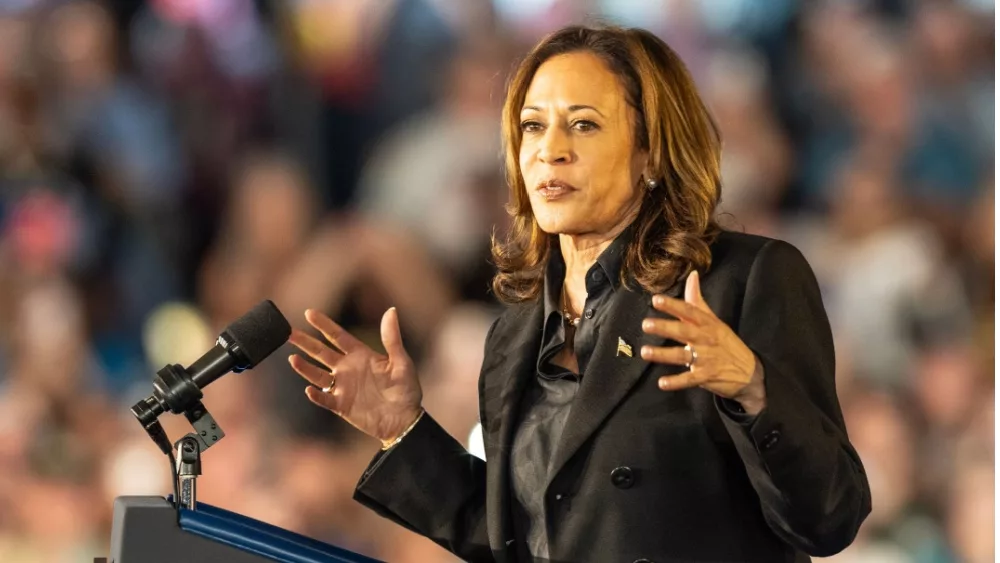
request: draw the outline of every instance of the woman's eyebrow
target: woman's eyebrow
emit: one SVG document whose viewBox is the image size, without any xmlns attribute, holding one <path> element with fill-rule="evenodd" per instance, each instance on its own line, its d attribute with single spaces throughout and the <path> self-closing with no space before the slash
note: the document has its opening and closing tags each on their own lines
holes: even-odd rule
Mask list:
<svg viewBox="0 0 1000 563">
<path fill-rule="evenodd" d="M 588 109 L 592 110 L 603 117 L 604 117 L 603 113 L 595 107 L 587 105 L 572 105 L 568 108 L 570 112 L 573 112 Z"/>
<path fill-rule="evenodd" d="M 588 109 L 592 110 L 603 117 L 605 116 L 601 111 L 594 107 L 589 105 L 576 104 L 568 107 L 569 112 L 573 112 Z M 524 106 L 521 111 L 541 111 L 541 108 L 534 106 Z"/>
</svg>

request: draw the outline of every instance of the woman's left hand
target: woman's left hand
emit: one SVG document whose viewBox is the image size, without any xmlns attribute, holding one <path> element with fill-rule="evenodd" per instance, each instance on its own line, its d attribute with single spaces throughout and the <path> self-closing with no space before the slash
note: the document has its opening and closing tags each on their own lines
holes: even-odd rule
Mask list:
<svg viewBox="0 0 1000 563">
<path fill-rule="evenodd" d="M 673 376 L 664 376 L 659 379 L 659 387 L 663 390 L 676 390 L 698 386 L 720 396 L 738 401 L 749 395 L 757 362 L 754 354 L 732 330 L 729 326 L 715 315 L 702 297 L 698 272 L 694 270 L 686 280 L 685 299 L 681 300 L 664 295 L 654 295 L 653 300 L 654 309 L 676 316 L 678 320 L 670 320 L 659 318 L 645 318 L 642 327 L 644 332 L 688 344 L 693 351 L 686 350 L 684 346 L 666 347 L 642 346 L 641 357 L 652 362 L 677 365 L 691 365 L 689 371 Z"/>
</svg>

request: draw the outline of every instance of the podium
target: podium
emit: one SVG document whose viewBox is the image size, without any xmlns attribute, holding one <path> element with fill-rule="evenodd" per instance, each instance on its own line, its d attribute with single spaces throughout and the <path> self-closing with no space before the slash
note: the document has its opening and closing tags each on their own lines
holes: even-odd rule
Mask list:
<svg viewBox="0 0 1000 563">
<path fill-rule="evenodd" d="M 254 519 L 199 502 L 195 509 L 177 508 L 165 498 L 156 496 L 123 496 L 115 498 L 109 563 L 260 563 L 269 562 L 298 563 L 380 563 L 376 560 Z"/>
</svg>

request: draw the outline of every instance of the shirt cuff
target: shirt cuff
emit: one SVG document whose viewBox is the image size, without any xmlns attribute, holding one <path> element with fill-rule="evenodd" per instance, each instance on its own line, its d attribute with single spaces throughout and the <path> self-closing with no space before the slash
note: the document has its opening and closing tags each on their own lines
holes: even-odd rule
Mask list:
<svg viewBox="0 0 1000 563">
<path fill-rule="evenodd" d="M 745 412 L 741 404 L 737 401 L 719 396 L 715 396 L 715 400 L 717 408 L 721 413 L 742 426 L 749 428 L 758 417 L 759 415 L 753 415 Z"/>
</svg>

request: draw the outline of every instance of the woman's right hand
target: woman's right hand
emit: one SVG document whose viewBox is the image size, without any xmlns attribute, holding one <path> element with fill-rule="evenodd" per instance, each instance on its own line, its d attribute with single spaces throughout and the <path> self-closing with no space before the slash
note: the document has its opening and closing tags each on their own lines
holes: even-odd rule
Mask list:
<svg viewBox="0 0 1000 563">
<path fill-rule="evenodd" d="M 306 394 L 312 402 L 335 413 L 366 434 L 388 443 L 401 434 L 414 422 L 421 412 L 422 393 L 413 362 L 403 347 L 396 308 L 390 308 L 381 319 L 381 338 L 388 355 L 379 354 L 351 335 L 327 316 L 314 310 L 306 310 L 305 319 L 322 334 L 336 349 L 326 343 L 299 330 L 294 330 L 288 341 L 329 369 L 319 368 L 295 353 L 288 357 L 292 368 L 313 385 L 306 388 Z M 330 392 L 320 390 L 332 385 Z"/>
</svg>

